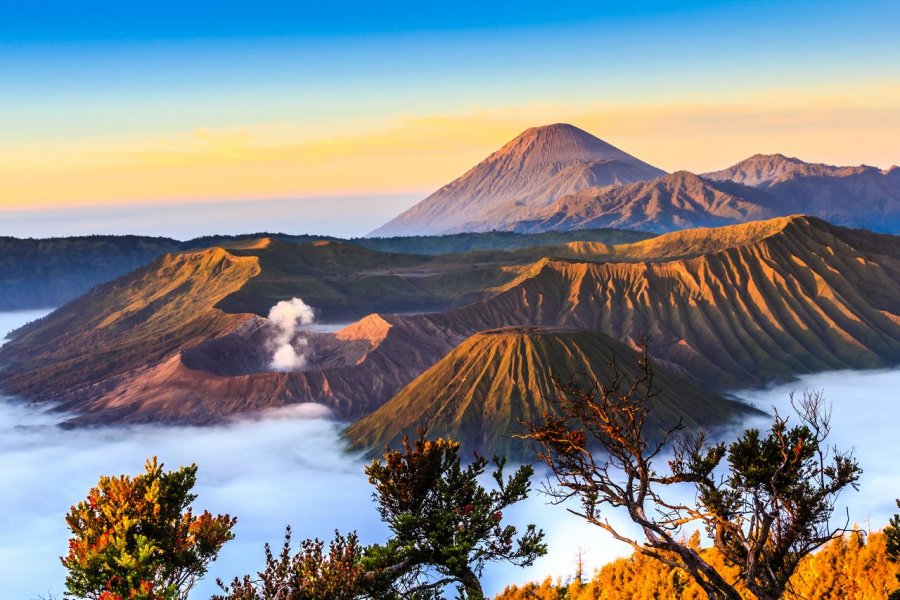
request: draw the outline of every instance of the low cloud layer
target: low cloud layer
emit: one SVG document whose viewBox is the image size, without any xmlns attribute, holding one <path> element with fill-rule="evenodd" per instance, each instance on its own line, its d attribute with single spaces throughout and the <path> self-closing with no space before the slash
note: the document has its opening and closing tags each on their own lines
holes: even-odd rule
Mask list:
<svg viewBox="0 0 900 600">
<path fill-rule="evenodd" d="M 140 473 L 145 459 L 156 454 L 169 468 L 194 462 L 199 466 L 196 508 L 237 515 L 236 540 L 229 542 L 191 598 L 204 599 L 217 590 L 215 580 L 255 571 L 262 566 L 264 542 L 280 543 L 286 523 L 294 526 L 296 538 L 312 537 L 331 538 L 334 529 L 358 531 L 364 544 L 383 541 L 388 533 L 380 521 L 363 470 L 366 463 L 359 456 L 346 454 L 340 435 L 342 424 L 329 420 L 327 410 L 316 404 L 290 406 L 226 425 L 206 428 L 149 426 L 66 431 L 55 426 L 61 418 L 0 397 L 0 508 L 0 575 L 4 597 L 30 599 L 51 593 L 60 598 L 65 574 L 59 562 L 69 535 L 63 518 L 71 505 L 82 499 L 101 474 Z M 855 447 L 864 472 L 860 492 L 846 492 L 839 501 L 840 511 L 846 506 L 852 521 L 864 527 L 882 528 L 894 510 L 900 466 L 894 459 L 900 448 L 893 417 L 896 411 L 896 390 L 900 388 L 900 370 L 877 372 L 840 372 L 807 377 L 789 386 L 739 394 L 760 408 L 785 410 L 790 390 L 823 389 L 834 407 L 831 442 L 842 448 Z M 557 506 L 548 506 L 546 497 L 536 495 L 506 513 L 517 524 L 535 523 L 546 531 L 550 553 L 527 570 L 506 566 L 490 567 L 485 574 L 486 588 L 492 594 L 507 584 L 573 574 L 576 551 L 583 549 L 588 570 L 629 552 L 628 548 Z M 608 516 L 616 523 L 623 524 L 621 515 L 612 511 Z"/>
<path fill-rule="evenodd" d="M 36 309 L 34 310 L 29 310 L 5 312 L 0 312 L 0 346 L 5 341 L 8 334 L 22 326 L 45 316 L 49 311 L 45 309 Z"/>
<path fill-rule="evenodd" d="M 230 425 L 207 428 L 149 426 L 66 431 L 54 426 L 59 417 L 0 400 L 0 469 L 5 479 L 0 491 L 0 573 L 4 597 L 28 599 L 51 591 L 60 598 L 65 574 L 57 558 L 65 552 L 68 533 L 63 517 L 71 505 L 82 499 L 101 474 L 140 473 L 145 459 L 156 454 L 169 468 L 194 462 L 199 465 L 196 508 L 237 515 L 236 539 L 228 544 L 192 598 L 207 598 L 216 590 L 215 577 L 226 579 L 260 568 L 264 542 L 280 542 L 285 524 L 293 524 L 298 537 L 330 537 L 334 529 L 357 530 L 366 542 L 380 541 L 386 535 L 370 497 L 371 489 L 363 474 L 364 462 L 344 453 L 339 436 L 341 425 L 322 417 L 328 412 L 306 404 Z"/>
<path fill-rule="evenodd" d="M 268 317 L 275 331 L 275 337 L 273 341 L 273 353 L 270 366 L 273 370 L 282 371 L 293 371 L 302 370 L 307 364 L 305 353 L 308 343 L 304 338 L 295 339 L 299 327 L 313 324 L 315 320 L 315 310 L 297 297 L 290 300 L 281 301 L 271 308 Z"/>
</svg>

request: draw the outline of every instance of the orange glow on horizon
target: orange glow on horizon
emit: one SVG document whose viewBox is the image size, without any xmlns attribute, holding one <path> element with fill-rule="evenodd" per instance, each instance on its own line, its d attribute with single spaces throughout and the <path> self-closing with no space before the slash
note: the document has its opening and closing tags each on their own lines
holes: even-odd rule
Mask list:
<svg viewBox="0 0 900 600">
<path fill-rule="evenodd" d="M 298 124 L 258 124 L 226 131 L 205 129 L 151 139 L 79 140 L 46 143 L 32 148 L 0 142 L 0 207 L 8 209 L 160 200 L 261 198 L 422 192 L 435 189 L 460 175 L 527 127 L 562 121 L 572 123 L 646 161 L 667 170 L 687 169 L 697 172 L 723 168 L 755 153 L 785 153 L 808 161 L 838 164 L 873 164 L 885 168 L 900 161 L 900 85 L 876 85 L 845 90 L 826 89 L 784 90 L 698 101 L 682 100 L 656 104 L 621 105 L 534 103 L 516 107 L 493 108 L 465 114 L 397 118 L 390 121 L 373 121 L 368 132 L 307 140 Z"/>
</svg>

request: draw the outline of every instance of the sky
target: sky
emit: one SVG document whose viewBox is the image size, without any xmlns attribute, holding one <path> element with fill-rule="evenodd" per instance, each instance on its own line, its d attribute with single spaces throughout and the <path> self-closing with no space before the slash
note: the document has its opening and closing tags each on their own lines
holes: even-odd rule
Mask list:
<svg viewBox="0 0 900 600">
<path fill-rule="evenodd" d="M 0 0 L 0 233 L 52 231 L 53 210 L 100 209 L 106 217 L 125 208 L 126 227 L 149 229 L 140 215 L 160 206 L 244 200 L 244 216 L 253 216 L 253 202 L 295 201 L 302 215 L 291 220 L 292 232 L 337 233 L 371 227 L 456 177 L 527 127 L 556 122 L 570 122 L 663 169 L 701 171 L 725 167 L 757 152 L 779 152 L 812 161 L 887 167 L 900 161 L 900 36 L 896 35 L 900 4 L 888 1 L 618 2 L 345 2 L 112 0 L 54 1 Z M 349 228 L 328 223 L 344 214 L 366 222 Z M 71 218 L 83 228 L 99 217 Z M 362 206 L 345 198 L 373 198 Z"/>
</svg>

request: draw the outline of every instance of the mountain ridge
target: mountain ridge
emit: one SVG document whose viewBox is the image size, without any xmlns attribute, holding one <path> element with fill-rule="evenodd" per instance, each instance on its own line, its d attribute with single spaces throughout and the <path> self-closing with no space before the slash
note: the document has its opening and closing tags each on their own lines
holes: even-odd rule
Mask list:
<svg viewBox="0 0 900 600">
<path fill-rule="evenodd" d="M 842 167 L 806 162 L 779 154 L 767 155 L 757 154 L 729 168 L 700 175 L 681 170 L 649 181 L 615 186 L 590 187 L 561 197 L 552 205 L 533 213 L 531 219 L 521 220 L 512 212 L 512 220 L 496 214 L 500 229 L 532 233 L 551 230 L 562 231 L 601 226 L 638 229 L 661 233 L 681 229 L 739 223 L 799 213 L 812 215 L 843 226 L 863 228 L 882 233 L 900 233 L 900 177 L 896 168 L 884 170 L 868 166 Z"/>
<path fill-rule="evenodd" d="M 352 259 L 358 254 L 330 244 L 295 248 L 246 242 L 241 250 L 217 250 L 173 255 L 156 266 L 210 263 L 191 278 L 174 280 L 164 267 L 123 277 L 24 329 L 0 351 L 0 387 L 31 399 L 61 401 L 79 423 L 166 421 L 200 423 L 217 422 L 233 414 L 299 402 L 323 402 L 341 418 L 356 418 L 376 409 L 467 338 L 481 331 L 505 327 L 543 327 L 588 330 L 633 346 L 641 336 L 650 335 L 650 352 L 659 367 L 713 389 L 724 390 L 764 385 L 821 370 L 888 367 L 900 363 L 900 238 L 834 226 L 813 217 L 795 216 L 725 227 L 680 231 L 629 244 L 584 244 L 531 248 L 510 253 L 479 253 L 437 258 L 438 282 L 427 285 L 426 257 L 401 256 L 393 275 L 413 286 L 467 286 L 484 291 L 482 299 L 447 310 L 406 315 L 372 314 L 336 333 L 302 333 L 306 364 L 299 372 L 281 373 L 270 368 L 272 328 L 263 316 L 274 302 L 325 284 L 334 258 Z M 274 266 L 266 277 L 266 312 L 224 312 L 222 299 Z M 325 272 L 324 279 L 284 279 L 280 263 L 299 253 L 299 265 L 308 272 Z M 390 271 L 391 254 L 370 257 L 380 272 Z M 350 272 L 353 286 L 373 274 Z M 462 270 L 444 272 L 448 260 Z M 118 354 L 118 362 L 108 360 L 110 350 Z"/>
<path fill-rule="evenodd" d="M 807 162 L 780 154 L 755 154 L 725 169 L 698 174 L 683 170 L 667 174 L 570 125 L 556 124 L 527 130 L 461 176 L 370 234 L 403 234 L 500 230 L 527 233 L 576 230 L 591 227 L 611 227 L 662 233 L 679 229 L 726 225 L 800 213 L 814 215 L 839 225 L 864 228 L 881 233 L 900 233 L 900 168 L 881 169 L 869 166 L 838 166 Z"/>
<path fill-rule="evenodd" d="M 823 163 L 812 163 L 806 162 L 796 157 L 789 157 L 780 153 L 770 154 L 757 153 L 725 169 L 703 173 L 703 177 L 714 180 L 728 180 L 754 187 L 768 188 L 782 181 L 798 176 L 808 177 L 815 176 L 843 177 L 868 172 L 888 173 L 877 168 L 865 165 L 853 166 L 836 166 Z"/>
<path fill-rule="evenodd" d="M 520 325 L 571 327 L 595 330 L 630 344 L 648 334 L 652 356 L 668 369 L 721 389 L 759 385 L 788 380 L 800 373 L 851 368 L 884 368 L 900 362 L 900 237 L 874 234 L 833 226 L 818 219 L 800 216 L 778 219 L 763 228 L 767 234 L 744 239 L 735 233 L 762 226 L 752 223 L 723 228 L 740 243 L 712 245 L 712 252 L 697 255 L 682 248 L 664 260 L 654 261 L 645 256 L 622 262 L 608 262 L 609 256 L 601 255 L 594 260 L 550 257 L 536 263 L 489 298 L 467 306 L 428 316 L 436 324 L 464 335 L 487 328 Z M 672 233 L 673 238 L 696 237 L 692 243 L 701 246 L 718 235 L 716 229 Z"/>
<path fill-rule="evenodd" d="M 777 214 L 771 207 L 775 200 L 763 192 L 731 182 L 712 182 L 688 171 L 679 171 L 650 180 L 623 185 L 587 188 L 559 199 L 533 221 L 503 222 L 502 226 L 521 233 L 551 230 L 567 230 L 593 227 L 601 224 L 626 228 L 643 229 L 657 233 L 700 227 L 721 226 L 735 223 L 772 218 Z"/>
</svg>

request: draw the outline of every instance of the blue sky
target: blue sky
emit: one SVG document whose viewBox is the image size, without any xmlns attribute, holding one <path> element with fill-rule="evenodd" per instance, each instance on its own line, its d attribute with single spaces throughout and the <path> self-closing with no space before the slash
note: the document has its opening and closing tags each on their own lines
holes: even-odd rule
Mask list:
<svg viewBox="0 0 900 600">
<path fill-rule="evenodd" d="M 0 32 L 5 40 L 17 42 L 160 40 L 211 38 L 248 38 L 302 35 L 360 35 L 469 30 L 582 23 L 590 20 L 625 22 L 708 14 L 714 10 L 726 14 L 741 7 L 777 9 L 780 5 L 797 3 L 696 1 L 689 3 L 667 2 L 582 2 L 550 3 L 525 0 L 514 2 L 305 2 L 268 0 L 256 2 L 226 0 L 212 1 L 134 0 L 126 3 L 118 0 L 48 1 L 31 2 L 6 0 L 6 14 Z M 822 3 L 805 2 L 805 6 L 813 10 Z"/>
<path fill-rule="evenodd" d="M 302 197 L 335 194 L 424 193 L 447 182 L 527 126 L 569 120 L 667 170 L 716 168 L 758 151 L 780 151 L 826 162 L 888 164 L 900 161 L 889 137 L 900 131 L 900 35 L 900 2 L 468 2 L 316 3 L 276 1 L 0 1 L 0 209 L 75 204 Z M 263 166 L 260 156 L 279 156 Z"/>
</svg>

